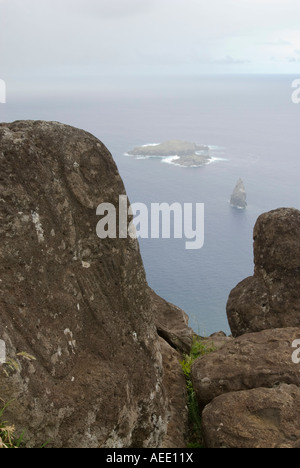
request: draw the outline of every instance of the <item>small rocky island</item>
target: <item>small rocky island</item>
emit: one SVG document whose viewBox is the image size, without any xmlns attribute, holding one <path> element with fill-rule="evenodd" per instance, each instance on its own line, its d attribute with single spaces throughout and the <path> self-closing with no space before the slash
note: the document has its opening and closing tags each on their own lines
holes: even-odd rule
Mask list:
<svg viewBox="0 0 300 468">
<path fill-rule="evenodd" d="M 231 197 L 230 203 L 232 207 L 239 209 L 245 209 L 247 206 L 247 195 L 245 187 L 243 180 L 240 177 L 236 185 Z"/>
<path fill-rule="evenodd" d="M 131 156 L 142 157 L 155 157 L 164 159 L 168 158 L 168 162 L 174 162 L 174 164 L 186 167 L 199 167 L 207 164 L 213 160 L 210 154 L 210 148 L 207 146 L 179 140 L 171 140 L 160 144 L 139 146 L 127 152 L 127 154 Z"/>
</svg>

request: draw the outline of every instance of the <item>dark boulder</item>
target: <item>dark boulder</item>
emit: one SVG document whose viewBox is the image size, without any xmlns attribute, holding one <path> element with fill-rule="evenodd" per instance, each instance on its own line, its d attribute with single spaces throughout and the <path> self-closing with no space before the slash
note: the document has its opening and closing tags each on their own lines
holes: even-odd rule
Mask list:
<svg viewBox="0 0 300 468">
<path fill-rule="evenodd" d="M 192 369 L 192 377 L 195 390 L 201 408 L 222 394 L 262 387 L 270 388 L 279 383 L 295 384 L 300 387 L 300 379 L 299 366 L 292 361 L 292 345 L 295 340 L 300 340 L 300 328 L 288 328 L 284 329 L 265 330 L 257 333 L 246 334 L 228 342 L 219 349 L 198 359 Z"/>
<path fill-rule="evenodd" d="M 246 279 L 237 286 L 230 294 L 227 306 L 227 314 L 232 333 L 235 336 L 266 329 L 292 327 L 300 327 L 300 211 L 295 209 L 287 209 L 283 208 L 261 215 L 258 220 L 254 230 L 254 251 L 255 269 L 254 276 Z"/>
<path fill-rule="evenodd" d="M 280 386 L 271 389 L 259 388 L 251 390 L 231 393 L 220 396 L 205 408 L 202 418 L 205 443 L 210 448 L 300 448 L 300 389 L 294 385 L 281 384 Z"/>
</svg>

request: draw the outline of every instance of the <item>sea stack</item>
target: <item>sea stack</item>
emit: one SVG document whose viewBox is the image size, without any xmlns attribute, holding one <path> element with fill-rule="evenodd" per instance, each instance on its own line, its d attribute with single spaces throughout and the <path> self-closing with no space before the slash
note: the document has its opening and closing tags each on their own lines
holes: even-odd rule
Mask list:
<svg viewBox="0 0 300 468">
<path fill-rule="evenodd" d="M 240 177 L 236 185 L 231 197 L 230 204 L 234 207 L 240 209 L 245 209 L 247 206 L 247 194 L 245 188 L 244 182 Z"/>
</svg>

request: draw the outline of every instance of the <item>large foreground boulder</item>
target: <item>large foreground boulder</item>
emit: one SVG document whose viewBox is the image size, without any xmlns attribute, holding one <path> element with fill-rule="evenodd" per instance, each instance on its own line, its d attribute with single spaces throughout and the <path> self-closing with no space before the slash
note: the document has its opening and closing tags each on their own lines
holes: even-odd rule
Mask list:
<svg viewBox="0 0 300 468">
<path fill-rule="evenodd" d="M 255 269 L 254 276 L 246 279 L 237 286 L 230 294 L 227 306 L 227 314 L 232 333 L 235 337 L 246 333 L 257 332 L 265 329 L 295 327 L 300 327 L 300 211 L 295 209 L 287 209 L 283 208 L 261 215 L 258 220 L 254 230 L 254 251 Z"/>
<path fill-rule="evenodd" d="M 96 234 L 96 207 L 105 201 L 119 208 L 119 195 L 125 195 L 125 190 L 116 166 L 109 152 L 99 140 L 86 132 L 57 123 L 27 121 L 0 125 L 0 339 L 5 341 L 8 362 L 0 368 L 0 401 L 11 402 L 6 413 L 6 420 L 16 425 L 17 431 L 26 430 L 26 443 L 31 446 L 40 446 L 49 440 L 49 447 L 158 447 L 165 444 L 165 436 L 171 445 L 175 413 L 173 402 L 178 406 L 184 426 L 185 394 L 184 380 L 181 373 L 182 391 L 174 380 L 174 375 L 180 375 L 180 368 L 173 351 L 165 341 L 162 347 L 156 328 L 154 314 L 159 315 L 159 297 L 153 302 L 153 294 L 147 284 L 137 241 L 132 239 L 99 239 Z M 183 444 L 182 437 L 176 432 L 176 444 Z M 174 386 L 176 398 L 172 398 Z"/>
<path fill-rule="evenodd" d="M 280 386 L 272 389 L 258 388 L 251 390 L 231 393 L 220 396 L 205 408 L 202 418 L 204 435 L 206 445 L 211 448 L 300 448 L 300 389 L 294 385 L 281 384 Z"/>
<path fill-rule="evenodd" d="M 294 341 L 300 339 L 300 328 L 288 328 L 261 331 L 257 333 L 246 334 L 224 345 L 220 349 L 199 358 L 192 367 L 192 375 L 194 387 L 199 403 L 202 408 L 214 399 L 222 394 L 261 387 L 270 388 L 279 383 L 295 384 L 300 387 L 300 377 L 299 366 L 294 363 L 292 359 Z"/>
</svg>

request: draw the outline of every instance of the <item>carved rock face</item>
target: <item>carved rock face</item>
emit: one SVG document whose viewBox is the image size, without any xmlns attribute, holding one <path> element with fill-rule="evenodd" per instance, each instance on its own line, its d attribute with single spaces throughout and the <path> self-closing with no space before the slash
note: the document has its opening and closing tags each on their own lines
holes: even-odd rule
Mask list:
<svg viewBox="0 0 300 468">
<path fill-rule="evenodd" d="M 168 418 L 167 399 L 164 386 L 161 350 L 152 315 L 152 299 L 146 280 L 137 242 L 131 239 L 98 239 L 96 233 L 96 207 L 104 201 L 118 206 L 119 195 L 126 194 L 114 160 L 103 144 L 89 133 L 57 123 L 35 122 L 28 121 L 0 125 L 0 337 L 6 344 L 7 357 L 17 362 L 19 369 L 13 371 L 7 367 L 9 378 L 0 367 L 1 399 L 12 402 L 5 416 L 21 429 L 26 429 L 26 437 L 34 447 L 49 441 L 53 447 L 158 447 L 167 429 Z M 30 361 L 19 355 L 22 351 L 36 358 Z"/>
</svg>

